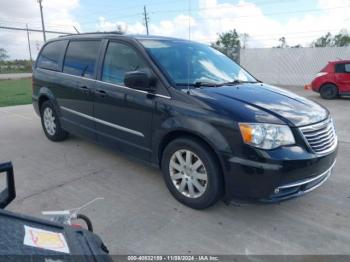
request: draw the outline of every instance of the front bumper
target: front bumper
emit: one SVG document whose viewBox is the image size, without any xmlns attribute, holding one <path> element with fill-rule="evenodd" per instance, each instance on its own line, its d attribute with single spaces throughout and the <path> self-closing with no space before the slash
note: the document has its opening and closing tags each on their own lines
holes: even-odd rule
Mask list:
<svg viewBox="0 0 350 262">
<path fill-rule="evenodd" d="M 277 202 L 297 197 L 301 196 L 314 190 L 322 185 L 331 175 L 336 162 L 335 160 L 329 169 L 319 175 L 309 178 L 307 178 L 287 184 L 279 186 L 275 189 L 273 193 L 269 198 L 265 199 L 261 199 L 262 202 L 271 202 L 269 203 Z"/>
<path fill-rule="evenodd" d="M 225 178 L 225 200 L 229 201 L 233 198 L 239 198 L 260 200 L 266 202 L 276 202 L 304 195 L 322 185 L 330 177 L 336 161 L 337 148 L 332 152 L 326 155 L 321 156 L 308 152 L 297 146 L 296 147 L 282 148 L 273 152 L 265 152 L 261 157 L 254 160 L 230 156 L 225 156 L 225 166 L 224 170 Z"/>
</svg>

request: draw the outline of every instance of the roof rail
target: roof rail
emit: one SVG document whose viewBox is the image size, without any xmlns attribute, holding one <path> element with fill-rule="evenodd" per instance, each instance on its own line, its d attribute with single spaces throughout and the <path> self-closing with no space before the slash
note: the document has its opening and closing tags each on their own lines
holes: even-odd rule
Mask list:
<svg viewBox="0 0 350 262">
<path fill-rule="evenodd" d="M 111 34 L 124 35 L 124 33 L 119 31 L 104 31 L 102 32 L 94 32 L 78 33 L 74 33 L 62 35 L 58 36 L 61 37 L 71 36 L 78 35 L 86 35 L 103 34 Z"/>
</svg>

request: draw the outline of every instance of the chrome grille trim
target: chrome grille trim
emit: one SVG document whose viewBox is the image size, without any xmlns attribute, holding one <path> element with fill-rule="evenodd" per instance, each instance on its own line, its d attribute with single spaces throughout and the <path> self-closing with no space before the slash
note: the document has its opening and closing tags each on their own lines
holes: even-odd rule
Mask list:
<svg viewBox="0 0 350 262">
<path fill-rule="evenodd" d="M 319 123 L 312 125 L 301 127 L 299 129 L 303 136 L 305 141 L 311 150 L 318 155 L 322 155 L 327 154 L 335 150 L 338 142 L 337 137 L 332 119 L 330 117 L 325 120 Z"/>
<path fill-rule="evenodd" d="M 334 138 L 330 138 L 332 139 L 330 141 L 326 141 L 322 143 L 315 144 L 311 147 L 313 147 L 313 149 L 317 150 L 315 149 L 324 148 L 326 146 L 332 145 L 335 141 L 334 142 Z"/>
<path fill-rule="evenodd" d="M 302 132 L 309 136 L 312 137 L 318 137 L 316 136 L 327 134 L 332 131 L 332 127 L 331 126 L 327 126 L 327 127 L 323 129 L 318 129 L 322 131 L 304 131 Z"/>
<path fill-rule="evenodd" d="M 309 136 L 308 141 L 313 142 L 311 141 L 316 141 L 320 139 L 322 140 L 327 139 L 328 139 L 333 136 L 332 134 L 332 130 L 329 130 L 328 132 L 324 134 L 319 137 L 310 137 Z"/>
<path fill-rule="evenodd" d="M 304 185 L 319 179 L 323 177 L 327 177 L 328 178 L 331 174 L 331 172 L 336 163 L 336 159 L 329 168 L 325 171 L 319 175 L 313 177 L 298 181 L 285 185 L 278 187 L 278 189 L 284 189 L 293 187 L 300 186 Z M 316 184 L 319 185 L 321 184 Z M 323 184 L 323 181 L 322 182 Z"/>
</svg>

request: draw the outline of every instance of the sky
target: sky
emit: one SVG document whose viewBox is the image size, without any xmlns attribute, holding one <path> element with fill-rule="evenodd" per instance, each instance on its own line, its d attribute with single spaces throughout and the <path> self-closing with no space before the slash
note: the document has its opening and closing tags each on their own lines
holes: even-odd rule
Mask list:
<svg viewBox="0 0 350 262">
<path fill-rule="evenodd" d="M 278 45 L 278 39 L 283 36 L 287 39 L 287 45 L 296 45 L 309 46 L 311 42 L 327 32 L 336 33 L 343 29 L 350 30 L 350 0 L 146 0 L 121 1 L 117 0 L 42 0 L 46 30 L 75 33 L 75 26 L 80 32 L 101 31 L 113 31 L 120 27 L 127 33 L 146 34 L 143 17 L 143 10 L 146 5 L 149 18 L 149 24 L 150 34 L 170 36 L 189 39 L 208 44 L 215 41 L 219 32 L 220 33 L 235 29 L 241 34 L 249 34 L 245 43 L 247 48 L 266 48 Z M 0 0 L 0 26 L 25 27 L 27 23 L 30 28 L 41 29 L 39 5 L 36 0 Z M 12 31 L 0 29 L 0 48 L 5 48 L 12 59 L 29 57 L 26 31 Z M 43 42 L 42 33 L 30 33 L 30 43 L 35 57 Z M 47 34 L 48 38 L 57 37 L 57 34 Z"/>
</svg>

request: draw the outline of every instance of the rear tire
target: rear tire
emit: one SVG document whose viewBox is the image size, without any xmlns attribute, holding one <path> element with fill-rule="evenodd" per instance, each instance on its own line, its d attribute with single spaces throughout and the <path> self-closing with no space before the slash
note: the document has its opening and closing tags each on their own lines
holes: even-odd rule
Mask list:
<svg viewBox="0 0 350 262">
<path fill-rule="evenodd" d="M 61 128 L 61 124 L 59 120 L 59 118 L 54 106 L 53 106 L 52 102 L 48 101 L 45 101 L 42 105 L 40 109 L 42 126 L 45 134 L 48 139 L 56 142 L 65 140 L 68 136 L 68 132 L 67 132 Z"/>
<path fill-rule="evenodd" d="M 170 192 L 177 200 L 185 205 L 195 209 L 205 209 L 215 204 L 221 197 L 223 193 L 223 180 L 218 163 L 210 148 L 196 139 L 190 138 L 179 138 L 167 145 L 163 152 L 161 166 L 165 182 Z"/>
<path fill-rule="evenodd" d="M 334 99 L 338 97 L 338 90 L 337 86 L 336 86 L 332 84 L 326 84 L 322 86 L 320 90 L 320 94 L 323 99 L 328 99 L 326 100 L 333 99 Z"/>
</svg>

